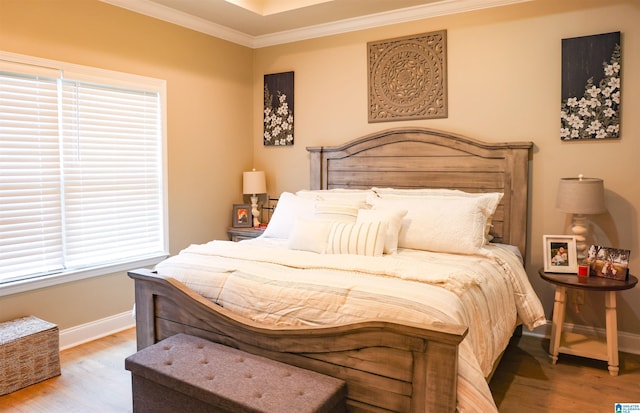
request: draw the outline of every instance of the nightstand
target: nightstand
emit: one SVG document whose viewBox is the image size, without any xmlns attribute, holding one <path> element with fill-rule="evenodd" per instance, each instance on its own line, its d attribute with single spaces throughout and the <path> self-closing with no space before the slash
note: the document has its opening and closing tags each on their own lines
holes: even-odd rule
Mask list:
<svg viewBox="0 0 640 413">
<path fill-rule="evenodd" d="M 607 361 L 609 371 L 612 376 L 618 375 L 619 369 L 616 297 L 616 292 L 633 288 L 638 283 L 638 279 L 633 275 L 629 275 L 626 281 L 615 280 L 596 276 L 580 277 L 575 274 L 564 274 L 545 272 L 544 269 L 539 269 L 539 275 L 546 281 L 556 285 L 550 345 L 549 351 L 554 365 L 557 361 L 559 353 L 574 355 Z M 573 288 L 601 292 L 605 293 L 606 323 L 606 338 L 592 337 L 570 332 L 562 333 L 566 307 L 567 288 Z"/>
<path fill-rule="evenodd" d="M 228 236 L 230 240 L 236 242 L 241 240 L 255 238 L 263 234 L 265 228 L 257 229 L 252 227 L 248 228 L 239 228 L 229 227 L 227 231 Z"/>
</svg>

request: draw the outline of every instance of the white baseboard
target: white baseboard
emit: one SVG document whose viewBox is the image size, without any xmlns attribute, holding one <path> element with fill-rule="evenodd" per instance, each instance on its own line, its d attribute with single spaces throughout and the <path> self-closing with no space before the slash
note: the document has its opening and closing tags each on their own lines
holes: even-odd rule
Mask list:
<svg viewBox="0 0 640 413">
<path fill-rule="evenodd" d="M 121 313 L 84 324 L 65 329 L 60 331 L 60 350 L 64 350 L 91 341 L 131 328 L 135 326 L 135 322 L 131 311 Z"/>
<path fill-rule="evenodd" d="M 73 327 L 60 331 L 60 349 L 63 350 L 131 328 L 135 326 L 135 322 L 131 311 L 127 311 L 122 313 L 81 325 Z M 618 331 L 619 351 L 635 354 L 640 354 L 640 335 Z M 607 333 L 605 329 L 569 323 L 565 323 L 563 328 L 565 331 L 598 336 L 599 337 L 605 337 Z M 525 328 L 522 330 L 524 335 L 549 338 L 551 329 L 551 321 L 547 320 L 546 325 L 537 328 L 533 331 L 529 331 Z"/>
<path fill-rule="evenodd" d="M 618 345 L 619 351 L 634 354 L 640 355 L 640 335 L 618 331 Z M 597 328 L 589 326 L 575 324 L 569 323 L 565 323 L 563 327 L 563 331 L 599 337 L 606 337 L 606 330 L 602 328 Z M 533 331 L 528 331 L 525 327 L 523 330 L 523 335 L 527 335 L 539 337 L 550 338 L 551 328 L 551 321 L 547 320 L 546 325 L 537 328 Z"/>
</svg>

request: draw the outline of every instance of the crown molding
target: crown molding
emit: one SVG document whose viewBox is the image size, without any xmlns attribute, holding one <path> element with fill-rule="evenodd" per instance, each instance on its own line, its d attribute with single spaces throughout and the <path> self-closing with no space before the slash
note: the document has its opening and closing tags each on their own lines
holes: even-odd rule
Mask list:
<svg viewBox="0 0 640 413">
<path fill-rule="evenodd" d="M 100 0 L 101 2 L 110 4 L 140 14 L 190 29 L 225 40 L 248 47 L 253 47 L 254 37 L 222 25 L 217 24 L 190 14 L 185 13 L 148 0 Z"/>
<path fill-rule="evenodd" d="M 357 18 L 342 20 L 330 23 L 312 26 L 294 30 L 285 31 L 254 37 L 251 47 L 256 48 L 266 47 L 281 44 L 333 35 L 395 24 L 454 14 L 467 12 L 519 3 L 528 2 L 534 0 L 447 0 L 440 2 L 370 15 Z"/>
<path fill-rule="evenodd" d="M 535 0 L 445 0 L 424 5 L 370 15 L 323 24 L 258 36 L 251 36 L 233 29 L 203 19 L 153 2 L 149 0 L 100 0 L 100 1 L 141 14 L 171 23 L 254 49 L 344 33 L 435 17 L 468 12 L 520 3 L 527 2 Z"/>
</svg>

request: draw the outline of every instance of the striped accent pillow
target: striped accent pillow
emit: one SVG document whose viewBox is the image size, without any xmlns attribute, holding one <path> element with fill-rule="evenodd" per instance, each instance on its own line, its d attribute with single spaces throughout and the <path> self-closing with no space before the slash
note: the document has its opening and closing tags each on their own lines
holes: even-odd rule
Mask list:
<svg viewBox="0 0 640 413">
<path fill-rule="evenodd" d="M 366 222 L 346 223 L 338 222 L 332 224 L 326 252 L 329 254 L 353 254 L 369 256 L 382 256 L 386 232 L 386 223 L 379 221 Z"/>
<path fill-rule="evenodd" d="M 387 223 L 386 228 L 385 243 L 383 251 L 384 254 L 393 254 L 397 253 L 399 232 L 402 226 L 402 220 L 408 211 L 405 209 L 359 209 L 356 222 L 370 222 L 381 221 Z"/>
</svg>

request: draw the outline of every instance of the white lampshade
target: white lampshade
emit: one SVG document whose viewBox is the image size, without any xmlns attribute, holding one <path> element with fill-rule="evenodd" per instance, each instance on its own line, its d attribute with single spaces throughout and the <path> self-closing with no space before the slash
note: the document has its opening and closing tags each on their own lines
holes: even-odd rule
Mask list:
<svg viewBox="0 0 640 413">
<path fill-rule="evenodd" d="M 243 172 L 243 194 L 251 194 L 253 195 L 266 193 L 266 180 L 264 171 L 257 171 L 254 169 L 248 172 Z"/>
<path fill-rule="evenodd" d="M 606 212 L 604 197 L 604 189 L 603 180 L 598 178 L 585 178 L 580 176 L 576 178 L 561 178 L 558 190 L 556 207 L 564 212 L 574 214 L 582 214 L 586 215 L 597 214 Z"/>
</svg>

